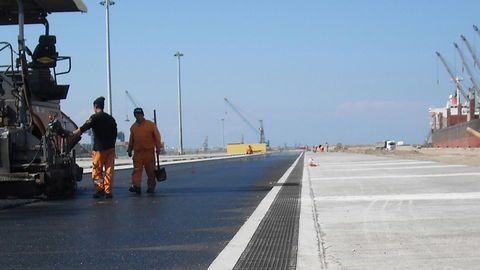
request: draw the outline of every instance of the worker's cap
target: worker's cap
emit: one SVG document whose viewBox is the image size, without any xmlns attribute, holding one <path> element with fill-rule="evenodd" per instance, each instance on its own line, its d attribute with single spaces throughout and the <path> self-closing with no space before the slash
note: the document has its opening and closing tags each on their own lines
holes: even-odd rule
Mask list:
<svg viewBox="0 0 480 270">
<path fill-rule="evenodd" d="M 139 113 L 140 114 L 144 115 L 143 109 L 138 107 L 139 108 L 135 108 L 133 112 L 135 114 Z"/>
<path fill-rule="evenodd" d="M 99 108 L 103 109 L 104 107 L 105 98 L 102 96 L 100 97 L 99 97 L 93 101 L 93 105 L 94 105 Z"/>
</svg>

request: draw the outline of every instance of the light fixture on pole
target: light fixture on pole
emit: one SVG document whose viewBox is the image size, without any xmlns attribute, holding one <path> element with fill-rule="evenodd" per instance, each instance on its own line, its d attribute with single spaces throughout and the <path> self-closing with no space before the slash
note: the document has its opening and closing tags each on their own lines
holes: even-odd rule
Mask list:
<svg viewBox="0 0 480 270">
<path fill-rule="evenodd" d="M 179 154 L 183 154 L 183 147 L 182 128 L 182 118 L 181 99 L 181 84 L 180 65 L 180 57 L 185 55 L 183 54 L 178 51 L 173 55 L 178 58 L 177 59 L 177 74 L 178 94 L 178 106 L 179 126 Z"/>
<path fill-rule="evenodd" d="M 111 74 L 110 53 L 110 36 L 109 15 L 109 6 L 115 4 L 115 2 L 110 0 L 105 0 L 100 2 L 100 4 L 105 6 L 106 8 L 106 46 L 107 68 L 107 89 L 108 93 L 107 98 L 108 108 L 108 112 L 111 116 L 113 114 L 112 107 L 112 101 L 111 80 Z"/>
</svg>

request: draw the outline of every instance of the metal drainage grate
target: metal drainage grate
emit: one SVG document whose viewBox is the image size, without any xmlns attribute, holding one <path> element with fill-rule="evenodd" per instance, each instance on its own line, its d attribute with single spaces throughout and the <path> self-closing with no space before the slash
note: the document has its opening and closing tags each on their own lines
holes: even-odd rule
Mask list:
<svg viewBox="0 0 480 270">
<path fill-rule="evenodd" d="M 301 181 L 303 170 L 303 158 L 300 159 L 277 195 L 273 203 L 257 229 L 249 243 L 233 269 L 273 269 L 277 270 L 282 269 L 296 269 L 296 262 L 298 242 L 298 230 L 299 226 Z"/>
</svg>

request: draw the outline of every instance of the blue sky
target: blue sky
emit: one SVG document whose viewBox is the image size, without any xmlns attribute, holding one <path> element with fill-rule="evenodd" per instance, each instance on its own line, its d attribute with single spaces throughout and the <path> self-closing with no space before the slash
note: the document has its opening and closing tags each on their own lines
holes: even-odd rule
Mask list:
<svg viewBox="0 0 480 270">
<path fill-rule="evenodd" d="M 479 51 L 480 37 L 472 30 L 472 24 L 480 25 L 480 2 L 471 0 L 337 1 L 249 1 L 140 1 L 117 0 L 110 13 L 113 105 L 113 113 L 121 131 L 127 131 L 132 122 L 125 122 L 126 114 L 131 120 L 133 107 L 123 92 L 127 89 L 136 101 L 147 110 L 156 109 L 163 139 L 168 146 L 178 146 L 178 124 L 175 50 L 179 50 L 186 55 L 182 59 L 182 92 L 184 147 L 198 148 L 207 137 L 211 148 L 222 144 L 221 118 L 225 118 L 225 142 L 238 142 L 243 134 L 246 142 L 255 142 L 259 138 L 223 101 L 226 96 L 257 127 L 259 118 L 264 121 L 265 133 L 273 146 L 301 144 L 365 144 L 387 139 L 402 140 L 408 143 L 422 143 L 429 129 L 428 107 L 444 106 L 454 87 L 441 64 L 436 58 L 435 51 L 441 52 L 457 71 L 461 72 L 461 62 L 451 43 L 456 42 L 469 54 L 459 37 L 463 33 Z M 91 102 L 99 95 L 106 95 L 105 10 L 96 0 L 84 0 L 89 10 L 86 14 L 54 14 L 50 16 L 50 31 L 57 36 L 57 49 L 61 55 L 69 55 L 74 59 L 72 72 L 59 78 L 60 82 L 71 84 L 68 100 L 62 101 L 63 110 L 81 125 L 91 113 Z M 27 26 L 27 45 L 33 49 L 42 26 Z M 2 39 L 15 43 L 16 28 L 1 26 L 0 31 Z"/>
</svg>

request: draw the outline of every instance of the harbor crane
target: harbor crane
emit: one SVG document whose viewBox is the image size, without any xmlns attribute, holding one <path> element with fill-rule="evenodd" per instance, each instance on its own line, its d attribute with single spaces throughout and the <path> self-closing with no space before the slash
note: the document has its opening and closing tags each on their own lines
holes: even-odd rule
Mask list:
<svg viewBox="0 0 480 270">
<path fill-rule="evenodd" d="M 447 71 L 456 85 L 456 87 L 465 99 L 465 100 L 469 100 L 468 96 L 465 92 L 462 85 L 460 84 L 461 78 L 455 75 L 446 61 L 443 57 L 439 52 L 436 52 L 437 55 L 440 59 L 442 63 L 445 67 Z"/>
<path fill-rule="evenodd" d="M 225 97 L 224 99 L 227 104 L 237 113 L 240 117 L 255 133 L 259 135 L 260 139 L 259 142 L 262 143 L 266 143 L 266 142 L 263 125 L 263 120 L 259 120 L 260 124 L 260 128 L 255 128 L 251 123 L 235 106 Z"/>
<path fill-rule="evenodd" d="M 125 90 L 125 93 L 128 99 L 134 107 L 134 108 L 141 107 L 143 106 L 139 106 L 139 105 L 131 95 L 128 90 Z M 145 108 L 142 109 L 144 109 L 145 116 L 147 119 L 151 119 L 149 117 L 149 114 Z M 128 122 L 131 120 L 128 118 L 129 112 L 127 112 L 125 121 Z"/>
<path fill-rule="evenodd" d="M 134 105 L 135 108 L 139 107 L 135 101 L 129 93 L 128 90 L 125 90 L 125 93 L 130 102 Z M 126 116 L 126 117 L 125 121 L 128 122 L 131 120 L 128 117 L 129 113 L 127 111 Z"/>
<path fill-rule="evenodd" d="M 475 25 L 473 25 L 473 28 L 476 33 L 480 36 L 480 32 L 479 28 Z"/>
<path fill-rule="evenodd" d="M 139 107 L 138 105 L 128 91 L 129 90 L 125 90 L 125 94 L 126 94 L 128 98 L 135 107 Z"/>
<path fill-rule="evenodd" d="M 467 47 L 467 48 L 472 56 L 475 64 L 479 69 L 480 67 L 480 62 L 475 51 L 468 40 L 467 40 L 465 36 L 461 35 L 461 39 L 463 40 Z"/>
<path fill-rule="evenodd" d="M 459 47 L 457 43 L 453 42 L 455 43 L 453 43 L 460 56 L 462 61 L 465 68 L 466 69 L 474 88 L 475 88 L 477 95 L 479 95 L 480 97 L 480 92 L 479 85 L 476 80 L 472 71 L 468 65 L 464 56 L 463 53 Z"/>
</svg>

